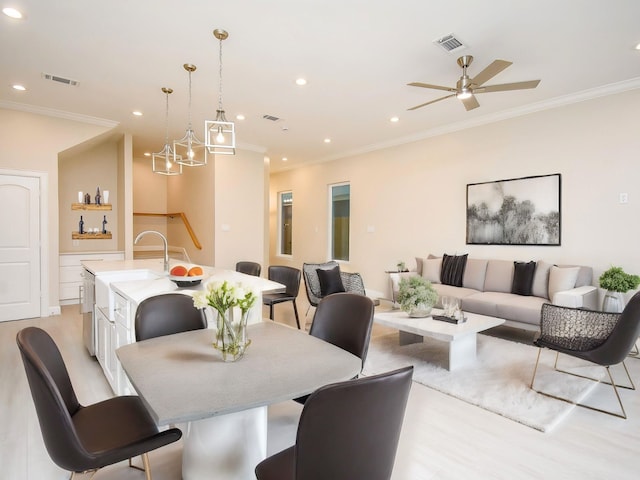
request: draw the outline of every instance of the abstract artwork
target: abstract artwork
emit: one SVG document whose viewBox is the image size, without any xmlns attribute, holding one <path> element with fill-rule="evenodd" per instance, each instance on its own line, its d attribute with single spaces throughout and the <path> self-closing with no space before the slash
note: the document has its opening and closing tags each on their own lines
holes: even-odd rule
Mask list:
<svg viewBox="0 0 640 480">
<path fill-rule="evenodd" d="M 561 174 L 550 175 L 536 176 L 471 184 L 467 184 L 467 244 L 519 245 L 559 246 L 561 239 L 560 222 Z"/>
</svg>

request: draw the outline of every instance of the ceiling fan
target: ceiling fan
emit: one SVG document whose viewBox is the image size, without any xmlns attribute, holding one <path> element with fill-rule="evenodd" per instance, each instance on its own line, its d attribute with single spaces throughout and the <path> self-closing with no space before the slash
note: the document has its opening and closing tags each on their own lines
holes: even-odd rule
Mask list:
<svg viewBox="0 0 640 480">
<path fill-rule="evenodd" d="M 501 60 L 495 60 L 477 75 L 473 78 L 468 78 L 467 69 L 473 60 L 473 56 L 469 55 L 458 57 L 457 62 L 463 71 L 462 75 L 458 81 L 455 88 L 418 82 L 414 82 L 407 84 L 410 86 L 441 90 L 452 92 L 451 94 L 410 108 L 407 110 L 414 110 L 454 96 L 461 100 L 467 112 L 480 106 L 474 94 L 535 88 L 539 84 L 540 80 L 535 80 L 495 85 L 482 85 L 511 65 L 512 62 Z"/>
</svg>

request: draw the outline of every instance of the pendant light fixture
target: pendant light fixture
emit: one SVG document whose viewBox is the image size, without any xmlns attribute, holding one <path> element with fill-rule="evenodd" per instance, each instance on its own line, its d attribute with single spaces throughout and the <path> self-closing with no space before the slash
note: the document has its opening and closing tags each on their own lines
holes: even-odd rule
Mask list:
<svg viewBox="0 0 640 480">
<path fill-rule="evenodd" d="M 205 153 L 205 144 L 196 137 L 192 127 L 191 116 L 192 97 L 191 80 L 191 74 L 195 71 L 197 67 L 191 64 L 184 64 L 183 67 L 188 73 L 189 78 L 188 93 L 189 102 L 188 105 L 188 123 L 185 136 L 179 140 L 174 140 L 173 144 L 174 158 L 175 163 L 187 166 L 201 166 L 206 165 L 207 161 Z M 182 159 L 178 160 L 179 156 Z"/>
<path fill-rule="evenodd" d="M 176 156 L 173 151 L 169 143 L 169 95 L 174 91 L 170 88 L 163 86 L 162 91 L 166 96 L 166 125 L 165 144 L 163 148 L 160 152 L 152 154 L 152 169 L 154 173 L 166 175 L 178 175 L 182 174 L 182 165 L 178 162 L 182 160 L 181 156 Z"/>
<path fill-rule="evenodd" d="M 206 149 L 208 154 L 216 154 L 235 155 L 235 126 L 233 122 L 227 121 L 223 107 L 222 98 L 222 41 L 229 37 L 227 31 L 220 29 L 215 29 L 212 34 L 219 40 L 219 100 L 216 118 L 214 121 L 205 120 L 205 133 Z"/>
</svg>

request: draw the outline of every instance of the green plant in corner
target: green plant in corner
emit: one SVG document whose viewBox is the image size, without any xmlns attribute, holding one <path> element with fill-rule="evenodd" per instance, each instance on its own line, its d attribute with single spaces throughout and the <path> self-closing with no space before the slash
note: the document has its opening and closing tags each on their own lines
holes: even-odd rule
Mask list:
<svg viewBox="0 0 640 480">
<path fill-rule="evenodd" d="M 425 308 L 430 310 L 437 301 L 438 295 L 436 291 L 428 280 L 420 276 L 415 275 L 401 280 L 399 284 L 399 291 L 397 296 L 397 300 L 403 310 L 410 313 L 417 308 Z"/>
<path fill-rule="evenodd" d="M 621 267 L 612 266 L 612 267 L 605 271 L 599 278 L 599 283 L 600 287 L 609 291 L 624 293 L 630 290 L 638 288 L 640 285 L 640 276 L 626 273 L 624 271 Z"/>
</svg>

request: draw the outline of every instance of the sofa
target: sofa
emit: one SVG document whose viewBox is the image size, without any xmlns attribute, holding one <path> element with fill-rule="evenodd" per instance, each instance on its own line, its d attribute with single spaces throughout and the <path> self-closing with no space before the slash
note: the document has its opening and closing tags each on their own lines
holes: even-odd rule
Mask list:
<svg viewBox="0 0 640 480">
<path fill-rule="evenodd" d="M 415 271 L 390 274 L 392 297 L 395 300 L 401 279 L 408 276 L 420 275 L 430 281 L 440 296 L 436 307 L 441 308 L 440 300 L 444 295 L 459 299 L 463 311 L 505 319 L 505 325 L 530 330 L 539 330 L 542 305 L 547 303 L 576 308 L 597 309 L 598 293 L 597 288 L 591 285 L 593 272 L 591 267 L 574 265 L 555 265 L 542 260 L 525 262 L 497 259 L 482 259 L 470 258 L 466 255 L 444 255 L 440 257 L 431 254 L 425 258 L 416 258 L 417 267 Z"/>
</svg>

